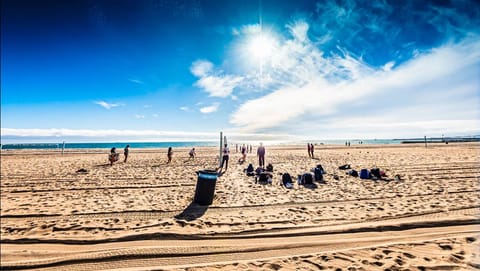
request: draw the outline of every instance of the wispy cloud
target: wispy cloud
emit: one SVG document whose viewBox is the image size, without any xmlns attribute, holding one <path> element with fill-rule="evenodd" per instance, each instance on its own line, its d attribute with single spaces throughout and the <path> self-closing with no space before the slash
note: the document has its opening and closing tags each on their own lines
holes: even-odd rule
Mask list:
<svg viewBox="0 0 480 271">
<path fill-rule="evenodd" d="M 215 103 L 210 106 L 202 107 L 199 111 L 204 114 L 207 114 L 215 112 L 218 110 L 220 104 L 219 103 Z"/>
<path fill-rule="evenodd" d="M 244 25 L 238 28 L 236 27 L 232 28 L 232 33 L 233 35 L 252 34 L 256 34 L 260 33 L 262 29 L 260 24 L 247 24 L 249 25 Z"/>
<path fill-rule="evenodd" d="M 134 79 L 129 78 L 128 81 L 129 81 L 136 84 L 142 84 L 143 86 L 144 82 L 140 80 Z"/>
<path fill-rule="evenodd" d="M 181 111 L 186 111 L 184 112 L 190 111 L 190 108 L 186 106 L 183 106 L 179 108 Z"/>
<path fill-rule="evenodd" d="M 140 119 L 144 119 L 145 117 L 145 115 L 135 114 L 135 116 L 134 114 L 135 118 Z"/>
<path fill-rule="evenodd" d="M 321 56 L 319 50 L 296 50 L 297 57 L 290 61 L 308 61 L 296 69 L 305 69 L 305 73 L 295 75 L 298 84 L 286 77 L 283 78 L 283 86 L 275 89 L 265 96 L 245 102 L 231 115 L 231 123 L 244 128 L 247 131 L 260 131 L 274 128 L 281 129 L 290 123 L 300 122 L 304 125 L 318 128 L 336 126 L 327 119 L 337 115 L 336 123 L 339 119 L 350 119 L 347 114 L 365 117 L 362 133 L 367 134 L 372 129 L 379 129 L 376 125 L 371 126 L 368 119 L 379 113 L 378 108 L 389 111 L 391 116 L 401 116 L 394 119 L 396 125 L 385 125 L 385 127 L 409 127 L 405 123 L 419 124 L 426 123 L 460 129 L 460 125 L 451 125 L 453 120 L 458 120 L 462 125 L 478 123 L 479 111 L 475 105 L 479 103 L 478 87 L 480 83 L 478 76 L 480 60 L 480 38 L 472 38 L 458 44 L 449 44 L 432 50 L 394 68 L 392 63 L 387 63 L 384 67 L 373 68 L 360 60 L 347 55 L 328 58 Z M 415 114 L 406 114 L 406 108 L 416 107 Z M 320 121 L 309 124 L 302 119 L 316 119 Z M 274 114 L 278 109 L 282 107 L 282 114 Z M 286 47 L 287 54 L 292 56 L 291 49 Z M 302 41 L 304 48 L 311 45 Z M 463 129 L 474 129 L 471 125 Z M 327 67 L 320 70 L 313 67 Z M 421 128 L 414 132 L 421 133 Z M 456 116 L 451 118 L 454 111 Z M 449 109 L 444 111 L 438 108 Z"/>
<path fill-rule="evenodd" d="M 108 103 L 104 101 L 95 101 L 94 103 L 103 107 L 107 109 L 110 109 L 115 107 L 124 106 L 124 104 L 118 103 Z"/>
<path fill-rule="evenodd" d="M 224 74 L 221 70 L 214 70 L 214 67 L 212 63 L 204 60 L 200 60 L 193 63 L 190 69 L 193 74 L 200 78 L 194 85 L 206 91 L 210 96 L 215 97 L 220 97 L 224 98 L 230 96 L 235 88 L 243 81 L 243 77 L 240 76 Z"/>
</svg>

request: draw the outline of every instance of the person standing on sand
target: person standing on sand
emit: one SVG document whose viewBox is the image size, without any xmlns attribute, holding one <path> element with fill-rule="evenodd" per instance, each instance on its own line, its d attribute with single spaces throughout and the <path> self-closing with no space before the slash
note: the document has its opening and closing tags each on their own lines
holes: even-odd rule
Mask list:
<svg viewBox="0 0 480 271">
<path fill-rule="evenodd" d="M 311 158 L 311 148 L 310 143 L 307 143 L 307 149 L 309 157 Z"/>
<path fill-rule="evenodd" d="M 310 144 L 311 158 L 314 158 L 314 145 L 313 144 L 314 143 Z"/>
<path fill-rule="evenodd" d="M 262 169 L 265 165 L 265 148 L 261 142 L 260 145 L 257 149 L 257 155 L 259 159 L 259 167 L 262 167 Z"/>
<path fill-rule="evenodd" d="M 127 161 L 127 160 L 129 153 L 129 147 L 131 146 L 127 145 L 126 146 L 124 149 L 124 157 L 125 155 L 124 163 L 128 162 Z"/>
<path fill-rule="evenodd" d="M 172 147 L 169 147 L 167 153 L 168 162 L 166 163 L 170 163 L 172 159 L 173 152 Z"/>
<path fill-rule="evenodd" d="M 229 152 L 230 154 L 230 152 L 227 144 L 225 144 L 222 153 L 222 164 L 221 162 L 220 170 L 223 169 L 223 166 L 225 162 L 225 172 L 228 168 Z"/>
<path fill-rule="evenodd" d="M 195 159 L 196 153 L 195 152 L 195 148 L 192 148 L 189 152 L 189 159 Z"/>
</svg>

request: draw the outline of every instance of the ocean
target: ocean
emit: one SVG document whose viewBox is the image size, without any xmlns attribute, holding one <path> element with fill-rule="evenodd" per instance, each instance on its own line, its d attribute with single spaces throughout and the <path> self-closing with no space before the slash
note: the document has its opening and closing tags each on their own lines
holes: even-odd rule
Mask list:
<svg viewBox="0 0 480 271">
<path fill-rule="evenodd" d="M 170 147 L 174 148 L 183 147 L 199 147 L 218 146 L 219 142 L 217 141 L 180 141 L 178 142 L 114 142 L 92 143 L 65 143 L 65 149 L 108 149 L 115 147 L 118 149 L 122 149 L 128 144 L 132 148 L 166 148 Z M 425 138 L 412 138 L 410 139 L 367 139 L 363 140 L 359 139 L 318 140 L 289 142 L 275 142 L 263 141 L 263 145 L 287 145 L 291 144 L 300 145 L 310 143 L 317 145 L 345 145 L 345 142 L 350 142 L 351 146 L 362 144 L 368 145 L 375 144 L 393 144 L 416 143 L 423 143 Z M 9 150 L 10 149 L 61 149 L 63 142 L 57 143 L 10 143 L 1 145 L 1 149 Z M 480 137 L 477 136 L 473 137 L 426 138 L 428 143 L 457 142 L 476 142 L 480 141 Z M 230 146 L 237 144 L 251 144 L 254 146 L 258 145 L 258 142 L 229 142 Z"/>
<path fill-rule="evenodd" d="M 183 147 L 199 147 L 212 146 L 216 146 L 219 144 L 216 142 L 208 142 L 202 141 L 204 142 L 131 142 L 115 142 L 93 143 L 65 143 L 65 149 L 109 149 L 115 147 L 118 149 L 123 149 L 127 144 L 130 145 L 130 148 L 166 148 L 170 147 L 174 148 Z M 61 149 L 63 144 L 62 142 L 60 143 L 22 143 L 2 144 L 1 149 Z"/>
</svg>

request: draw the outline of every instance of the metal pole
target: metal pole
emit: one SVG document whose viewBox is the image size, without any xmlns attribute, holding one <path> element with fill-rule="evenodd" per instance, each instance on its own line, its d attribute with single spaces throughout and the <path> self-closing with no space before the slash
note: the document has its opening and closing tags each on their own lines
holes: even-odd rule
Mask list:
<svg viewBox="0 0 480 271">
<path fill-rule="evenodd" d="M 221 166 L 222 158 L 223 158 L 222 155 L 222 147 L 223 143 L 222 145 L 223 141 L 222 143 L 223 136 L 223 132 L 220 132 L 220 145 L 219 160 L 219 167 Z"/>
<path fill-rule="evenodd" d="M 427 148 L 427 143 L 426 136 L 424 136 L 425 148 Z"/>
</svg>

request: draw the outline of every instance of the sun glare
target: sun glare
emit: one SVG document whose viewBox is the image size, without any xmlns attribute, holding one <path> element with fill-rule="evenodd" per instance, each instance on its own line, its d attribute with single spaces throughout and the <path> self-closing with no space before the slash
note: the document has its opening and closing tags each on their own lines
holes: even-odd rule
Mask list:
<svg viewBox="0 0 480 271">
<path fill-rule="evenodd" d="M 253 58 L 259 60 L 265 60 L 272 56 L 275 48 L 275 39 L 271 36 L 267 34 L 263 33 L 259 33 L 251 38 L 248 44 L 248 50 L 252 57 Z"/>
</svg>

